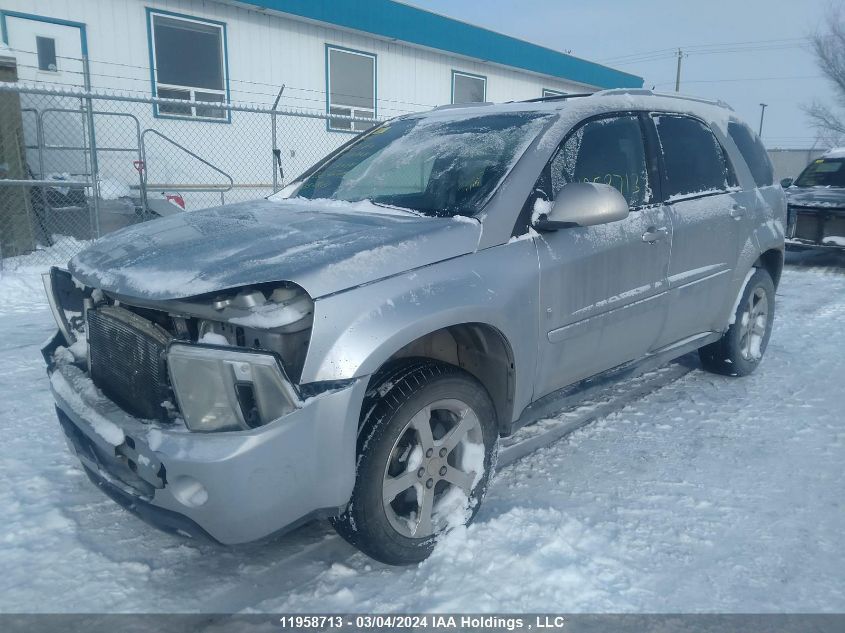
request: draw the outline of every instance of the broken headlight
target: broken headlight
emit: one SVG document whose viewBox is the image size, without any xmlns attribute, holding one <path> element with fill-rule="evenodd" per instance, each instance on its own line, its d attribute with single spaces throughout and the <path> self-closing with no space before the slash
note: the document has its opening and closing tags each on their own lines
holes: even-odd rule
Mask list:
<svg viewBox="0 0 845 633">
<path fill-rule="evenodd" d="M 168 351 L 168 369 L 177 401 L 187 427 L 193 431 L 221 431 L 244 430 L 264 425 L 291 412 L 299 406 L 299 397 L 275 355 L 267 352 L 240 350 L 173 342 Z"/>
<path fill-rule="evenodd" d="M 313 301 L 303 289 L 293 284 L 285 284 L 266 291 L 247 288 L 232 296 L 216 299 L 213 304 L 214 309 L 219 312 L 221 319 L 238 326 L 262 329 L 271 329 L 285 333 L 298 332 L 311 326 L 313 318 Z"/>
</svg>

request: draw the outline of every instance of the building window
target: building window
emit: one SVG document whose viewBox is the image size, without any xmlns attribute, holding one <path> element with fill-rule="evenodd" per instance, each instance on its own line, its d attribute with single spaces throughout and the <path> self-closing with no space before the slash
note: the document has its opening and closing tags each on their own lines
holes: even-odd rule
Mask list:
<svg viewBox="0 0 845 633">
<path fill-rule="evenodd" d="M 566 94 L 565 92 L 552 89 L 548 89 L 544 88 L 542 91 L 542 98 L 562 96 Z"/>
<path fill-rule="evenodd" d="M 327 114 L 373 119 L 376 115 L 376 55 L 367 53 L 327 46 Z M 358 132 L 368 129 L 372 123 L 330 118 L 328 124 L 330 130 Z"/>
<path fill-rule="evenodd" d="M 486 77 L 456 71 L 452 71 L 452 104 L 483 102 L 486 100 Z"/>
<path fill-rule="evenodd" d="M 226 67 L 226 37 L 225 24 L 149 11 L 151 52 L 151 64 L 153 68 L 154 94 L 160 98 L 223 103 L 228 102 Z M 158 104 L 155 112 L 159 115 L 208 119 L 228 119 L 227 110 L 212 107 L 171 104 Z"/>
<path fill-rule="evenodd" d="M 39 71 L 45 71 L 54 72 L 58 71 L 55 39 L 46 37 L 36 36 L 36 47 L 38 66 Z"/>
</svg>

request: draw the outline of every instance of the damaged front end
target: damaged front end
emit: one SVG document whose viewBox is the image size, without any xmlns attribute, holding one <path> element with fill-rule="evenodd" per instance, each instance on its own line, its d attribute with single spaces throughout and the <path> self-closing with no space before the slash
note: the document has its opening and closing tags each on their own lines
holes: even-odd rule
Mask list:
<svg viewBox="0 0 845 633">
<path fill-rule="evenodd" d="M 351 400 L 361 389 L 354 380 L 305 402 L 297 385 L 308 349 L 314 304 L 305 291 L 291 283 L 268 284 L 185 299 L 153 302 L 115 295 L 77 283 L 68 272 L 54 268 L 43 279 L 59 331 L 42 349 L 65 436 L 93 480 L 114 498 L 146 518 L 164 513 L 164 520 L 150 522 L 229 543 L 244 542 L 270 534 L 316 513 L 330 514 L 347 501 L 354 476 L 354 432 L 358 420 L 348 421 Z M 317 469 L 309 453 L 335 460 L 328 469 Z M 322 437 L 314 432 L 319 429 L 331 435 Z"/>
<path fill-rule="evenodd" d="M 227 431 L 259 427 L 281 417 L 301 405 L 301 398 L 293 381 L 299 379 L 306 354 L 313 315 L 313 303 L 305 292 L 289 283 L 269 288 L 254 288 L 179 301 L 149 302 L 121 297 L 76 284 L 68 272 L 53 268 L 45 277 L 45 286 L 60 335 L 43 349 L 48 365 L 65 362 L 77 363 L 104 394 L 134 416 L 163 423 L 182 422 L 191 431 Z"/>
</svg>

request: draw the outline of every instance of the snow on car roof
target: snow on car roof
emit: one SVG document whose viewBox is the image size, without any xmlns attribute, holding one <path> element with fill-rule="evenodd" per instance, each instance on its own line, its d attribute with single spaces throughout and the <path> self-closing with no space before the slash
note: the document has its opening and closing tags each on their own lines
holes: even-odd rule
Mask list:
<svg viewBox="0 0 845 633">
<path fill-rule="evenodd" d="M 845 147 L 837 147 L 829 150 L 823 154 L 823 158 L 845 158 Z"/>
<path fill-rule="evenodd" d="M 582 116 L 624 110 L 643 110 L 668 111 L 689 114 L 711 122 L 716 121 L 725 124 L 734 111 L 722 101 L 715 101 L 673 93 L 660 93 L 642 89 L 612 89 L 594 93 L 588 96 L 574 96 L 569 98 L 544 101 L 524 101 L 501 103 L 456 104 L 439 107 L 426 112 L 408 114 L 398 118 L 456 119 L 465 117 L 469 118 L 511 112 L 537 112 L 558 113 L 565 119 L 571 122 Z"/>
</svg>

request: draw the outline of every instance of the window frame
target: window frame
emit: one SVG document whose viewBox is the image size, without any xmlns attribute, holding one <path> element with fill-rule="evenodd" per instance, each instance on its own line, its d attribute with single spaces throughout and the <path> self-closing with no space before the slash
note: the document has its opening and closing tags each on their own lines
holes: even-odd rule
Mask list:
<svg viewBox="0 0 845 633">
<path fill-rule="evenodd" d="M 592 115 L 573 124 L 559 142 L 543 166 L 534 182 L 532 189 L 516 219 L 512 233 L 512 237 L 517 237 L 525 233 L 531 225 L 531 219 L 536 192 L 541 179 L 546 178 L 551 182 L 551 164 L 572 136 L 577 133 L 580 128 L 596 120 L 627 117 L 636 118 L 641 130 L 648 178 L 648 185 L 652 193 L 652 199 L 647 203 L 633 207 L 629 205 L 629 213 L 636 213 L 645 209 L 663 206 L 662 185 L 662 177 L 658 163 L 658 157 L 656 141 L 653 131 L 649 129 L 649 112 L 641 110 L 621 110 Z M 554 191 L 550 195 L 552 203 L 554 199 Z"/>
<path fill-rule="evenodd" d="M 716 134 L 711 126 L 702 118 L 692 114 L 670 111 L 649 110 L 645 117 L 647 126 L 651 129 L 655 142 L 656 158 L 660 175 L 660 196 L 661 204 L 671 204 L 713 196 L 734 193 L 742 189 L 738 179 L 735 168 L 723 143 Z M 690 119 L 699 123 L 707 129 L 716 141 L 721 151 L 731 179 L 733 184 L 729 183 L 726 188 L 718 191 L 700 192 L 676 195 L 670 202 L 668 182 L 668 174 L 664 158 L 664 154 L 661 150 L 660 138 L 654 118 L 656 116 L 669 116 Z"/>
<path fill-rule="evenodd" d="M 635 206 L 629 206 L 629 211 L 633 213 L 643 209 L 663 205 L 662 196 L 658 197 L 658 193 L 662 193 L 660 173 L 655 161 L 657 157 L 653 140 L 648 133 L 647 128 L 643 119 L 648 116 L 645 112 L 637 110 L 624 110 L 594 115 L 580 121 L 572 126 L 551 155 L 543 169 L 550 170 L 552 163 L 572 136 L 587 124 L 600 120 L 623 118 L 636 118 L 639 125 L 642 138 L 648 181 L 647 185 L 652 193 L 652 198 L 649 202 Z M 554 192 L 551 192 L 552 202 L 554 199 Z"/>
<path fill-rule="evenodd" d="M 566 92 L 560 90 L 542 87 L 541 92 L 541 97 L 544 98 L 555 97 L 559 97 L 566 96 Z"/>
<path fill-rule="evenodd" d="M 378 112 L 377 54 L 326 43 L 325 48 L 325 83 L 326 105 L 326 130 L 332 132 L 340 132 L 358 135 L 367 130 L 357 130 L 332 127 L 332 106 L 337 107 L 349 108 L 353 117 L 357 117 L 356 111 L 369 113 L 369 109 L 341 104 L 331 104 L 331 51 L 337 51 L 369 58 L 372 60 L 373 76 L 373 101 L 372 118 L 376 120 Z"/>
<path fill-rule="evenodd" d="M 472 103 L 484 103 L 487 99 L 487 76 L 451 69 L 451 92 L 450 103 L 453 105 L 462 105 Z M 458 104 L 454 101 L 455 95 L 455 82 L 456 76 L 460 76 L 483 81 L 483 98 L 481 102 L 462 102 Z"/>
<path fill-rule="evenodd" d="M 148 46 L 150 65 L 151 89 L 153 98 L 159 97 L 159 89 L 188 91 L 190 96 L 189 101 L 198 101 L 195 97 L 197 92 L 201 93 L 220 94 L 223 98 L 221 106 L 230 105 L 230 93 L 228 59 L 227 26 L 224 22 L 154 8 L 146 6 Z M 220 30 L 222 60 L 221 67 L 223 75 L 223 90 L 218 90 L 193 86 L 158 83 L 154 31 L 155 27 L 154 20 L 156 16 L 214 27 Z M 231 110 L 227 108 L 222 109 L 226 116 L 220 117 L 196 115 L 197 107 L 188 105 L 192 114 L 179 114 L 162 112 L 158 103 L 153 103 L 153 116 L 157 118 L 220 123 L 231 123 Z"/>
</svg>

